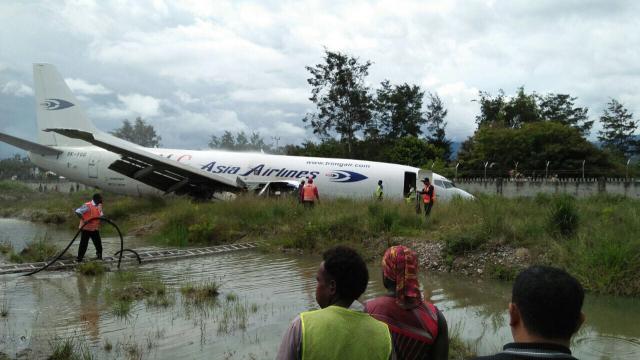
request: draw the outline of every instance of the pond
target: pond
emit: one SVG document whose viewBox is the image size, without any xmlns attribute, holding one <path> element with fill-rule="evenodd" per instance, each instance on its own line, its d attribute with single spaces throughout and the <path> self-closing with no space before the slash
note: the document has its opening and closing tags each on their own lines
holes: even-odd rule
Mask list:
<svg viewBox="0 0 640 360">
<path fill-rule="evenodd" d="M 116 315 L 108 298 L 111 273 L 95 277 L 82 276 L 72 271 L 41 273 L 31 277 L 8 275 L 0 277 L 0 304 L 8 310 L 7 316 L 0 318 L 0 351 L 12 357 L 36 358 L 49 356 L 53 344 L 60 339 L 71 338 L 88 349 L 99 359 L 127 358 L 164 359 L 184 358 L 233 359 L 274 359 L 282 335 L 291 320 L 300 312 L 317 307 L 314 296 L 316 271 L 320 258 L 285 254 L 266 254 L 255 251 L 244 251 L 199 258 L 146 264 L 130 267 L 160 277 L 167 286 L 171 303 L 167 306 L 154 306 L 143 300 L 134 302 L 127 316 Z M 447 317 L 450 329 L 480 354 L 495 352 L 511 339 L 506 310 L 510 296 L 510 284 L 450 275 L 422 273 L 420 278 L 426 292 Z M 573 341 L 574 354 L 581 359 L 640 359 L 640 301 L 636 299 L 588 295 L 584 309 L 588 319 Z M 221 284 L 219 302 L 197 307 L 181 295 L 179 289 L 186 283 L 200 283 L 214 281 Z M 371 280 L 363 300 L 383 293 L 378 263 L 370 266 Z M 22 238 L 31 236 L 21 235 L 19 220 L 0 221 L 0 233 Z M 32 224 L 22 222 L 23 228 L 29 229 Z M 115 248 L 116 238 L 108 240 Z"/>
</svg>

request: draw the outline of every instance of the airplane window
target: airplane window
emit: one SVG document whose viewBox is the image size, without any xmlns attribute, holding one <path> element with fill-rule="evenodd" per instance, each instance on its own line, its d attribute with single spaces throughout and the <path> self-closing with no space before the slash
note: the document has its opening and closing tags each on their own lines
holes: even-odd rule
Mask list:
<svg viewBox="0 0 640 360">
<path fill-rule="evenodd" d="M 444 184 L 446 189 L 450 188 L 454 188 L 456 186 L 451 182 L 447 181 L 443 181 Z"/>
<path fill-rule="evenodd" d="M 440 187 L 445 188 L 445 184 L 444 186 L 443 181 L 439 180 L 434 180 L 434 184 Z"/>
</svg>

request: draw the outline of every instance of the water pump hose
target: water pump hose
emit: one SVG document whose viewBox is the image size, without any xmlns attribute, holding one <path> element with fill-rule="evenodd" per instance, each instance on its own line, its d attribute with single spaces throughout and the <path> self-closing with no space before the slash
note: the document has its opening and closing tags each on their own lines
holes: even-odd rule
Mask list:
<svg viewBox="0 0 640 360">
<path fill-rule="evenodd" d="M 124 251 L 129 251 L 136 255 L 138 262 L 141 263 L 141 260 L 138 254 L 133 250 L 124 248 L 124 241 L 122 233 L 116 223 L 105 217 L 93 217 L 86 221 L 78 230 L 73 238 L 69 243 L 54 259 L 50 261 L 42 267 L 31 272 L 23 275 L 24 276 L 29 276 L 37 273 L 44 270 L 57 261 L 64 255 L 75 241 L 86 225 L 90 222 L 94 220 L 101 220 L 102 222 L 106 222 L 110 224 L 115 228 L 118 233 L 120 240 L 120 250 L 113 255 L 118 256 L 119 255 L 117 268 L 118 267 L 119 270 Z"/>
</svg>

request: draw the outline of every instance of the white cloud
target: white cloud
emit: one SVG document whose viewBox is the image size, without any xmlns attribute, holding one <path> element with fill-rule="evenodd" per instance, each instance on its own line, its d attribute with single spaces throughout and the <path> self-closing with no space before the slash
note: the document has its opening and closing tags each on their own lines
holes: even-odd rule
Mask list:
<svg viewBox="0 0 640 360">
<path fill-rule="evenodd" d="M 209 141 L 211 135 L 219 135 L 226 131 L 230 131 L 234 133 L 241 131 L 249 132 L 249 128 L 245 123 L 238 119 L 238 115 L 232 111 L 215 109 L 205 113 L 197 113 L 186 111 L 181 112 L 175 116 L 165 116 L 155 119 L 152 124 L 163 138 L 162 142 L 164 146 L 176 148 L 205 148 Z"/>
<path fill-rule="evenodd" d="M 278 135 L 303 137 L 306 133 L 306 132 L 302 127 L 286 122 L 279 121 L 275 123 L 271 132 Z"/>
<path fill-rule="evenodd" d="M 190 81 L 206 80 L 236 84 L 259 83 L 265 85 L 273 81 L 273 75 L 263 71 L 283 71 L 287 59 L 276 49 L 256 43 L 213 21 L 197 19 L 193 24 L 168 27 L 153 31 L 133 31 L 116 40 L 93 43 L 90 49 L 91 56 L 98 61 L 115 64 L 125 63 L 129 65 L 138 67 L 140 71 L 149 71 L 181 81 Z"/>
<path fill-rule="evenodd" d="M 2 86 L 1 92 L 4 94 L 16 96 L 18 97 L 33 96 L 34 92 L 32 88 L 23 83 L 14 80 L 10 80 Z"/>
<path fill-rule="evenodd" d="M 143 117 L 151 117 L 155 116 L 159 114 L 160 106 L 160 100 L 153 97 L 134 93 L 133 94 L 123 95 L 118 95 L 118 99 L 125 105 L 127 110 L 133 113 Z"/>
<path fill-rule="evenodd" d="M 67 78 L 65 81 L 70 88 L 74 93 L 78 93 L 88 95 L 105 95 L 110 94 L 113 92 L 101 84 L 92 84 L 82 79 Z"/>
<path fill-rule="evenodd" d="M 30 84 L 32 61 L 56 63 L 92 114 L 106 126 L 140 115 L 157 124 L 166 145 L 203 146 L 209 133 L 258 129 L 267 136 L 282 136 L 281 144 L 311 135 L 300 120 L 312 105 L 307 99 L 310 95 L 305 67 L 322 62 L 323 46 L 373 62 L 367 82 L 376 88 L 381 80 L 421 85 L 425 91 L 438 92 L 449 111 L 447 135 L 458 140 L 466 138 L 475 128 L 474 118 L 479 110 L 476 99 L 478 88 L 494 94 L 501 88 L 509 95 L 523 84 L 527 91 L 567 93 L 578 97 L 579 105 L 589 107 L 592 118 L 597 118 L 610 96 L 618 99 L 638 115 L 640 104 L 637 88 L 640 78 L 640 37 L 636 29 L 640 1 L 607 2 L 568 0 L 560 2 L 551 0 L 498 2 L 491 1 L 383 0 L 270 2 L 221 0 L 211 1 L 187 0 L 176 2 L 159 0 L 121 1 L 71 0 L 63 2 L 0 2 L 3 25 L 0 42 L 8 51 L 0 51 L 0 94 L 0 105 L 29 116 L 33 111 L 33 103 L 24 98 L 33 94 Z M 0 115 L 0 127 L 7 127 L 7 120 Z"/>
<path fill-rule="evenodd" d="M 310 90 L 301 88 L 265 88 L 263 89 L 237 90 L 230 93 L 230 99 L 233 100 L 242 102 L 263 103 L 303 104 L 306 105 L 310 103 L 308 99 Z"/>
<path fill-rule="evenodd" d="M 174 91 L 174 95 L 184 104 L 194 104 L 200 102 L 201 100 L 197 98 L 193 97 L 188 93 L 182 90 Z"/>
<path fill-rule="evenodd" d="M 446 119 L 448 123 L 447 130 L 448 137 L 458 141 L 462 141 L 474 131 L 475 127 L 475 116 L 478 112 L 479 108 L 478 103 L 474 101 L 477 97 L 479 89 L 468 86 L 463 82 L 455 82 L 453 83 L 443 84 L 436 88 L 436 92 L 441 98 L 445 106 L 448 110 L 448 115 Z"/>
</svg>

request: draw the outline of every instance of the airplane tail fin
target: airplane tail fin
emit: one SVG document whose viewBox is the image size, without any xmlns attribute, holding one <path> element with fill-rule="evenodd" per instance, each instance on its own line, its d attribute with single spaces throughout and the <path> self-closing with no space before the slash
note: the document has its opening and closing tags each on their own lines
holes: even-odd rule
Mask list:
<svg viewBox="0 0 640 360">
<path fill-rule="evenodd" d="M 38 141 L 41 145 L 52 146 L 87 146 L 88 144 L 81 140 L 66 137 L 62 135 L 51 132 L 46 132 L 43 130 L 54 128 L 76 129 L 91 132 L 97 131 L 94 126 L 89 120 L 84 110 L 54 66 L 49 64 L 34 64 L 33 67 L 37 114 L 38 137 Z"/>
</svg>

